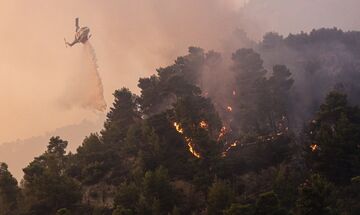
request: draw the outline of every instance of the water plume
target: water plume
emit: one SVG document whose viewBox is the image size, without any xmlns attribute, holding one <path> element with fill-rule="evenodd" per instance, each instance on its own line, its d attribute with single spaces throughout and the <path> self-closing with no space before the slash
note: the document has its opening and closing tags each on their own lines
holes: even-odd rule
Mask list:
<svg viewBox="0 0 360 215">
<path fill-rule="evenodd" d="M 87 60 L 90 61 L 86 63 L 85 66 L 89 66 L 89 80 L 91 85 L 93 85 L 92 91 L 91 88 L 88 96 L 89 96 L 87 100 L 83 103 L 84 107 L 90 107 L 95 109 L 99 111 L 105 111 L 106 107 L 106 102 L 104 98 L 102 81 L 100 75 L 98 71 L 98 67 L 96 54 L 94 49 L 90 42 L 86 42 L 84 45 L 84 49 L 85 59 L 83 60 Z"/>
<path fill-rule="evenodd" d="M 99 68 L 97 63 L 97 59 L 95 50 L 89 41 L 83 45 L 80 57 L 81 59 L 79 60 L 80 64 L 78 65 L 76 73 L 69 82 L 66 95 L 63 104 L 68 108 L 76 107 L 80 107 L 86 109 L 104 112 L 106 109 L 106 102 L 104 98 L 103 87 L 102 81 L 98 70 Z"/>
</svg>

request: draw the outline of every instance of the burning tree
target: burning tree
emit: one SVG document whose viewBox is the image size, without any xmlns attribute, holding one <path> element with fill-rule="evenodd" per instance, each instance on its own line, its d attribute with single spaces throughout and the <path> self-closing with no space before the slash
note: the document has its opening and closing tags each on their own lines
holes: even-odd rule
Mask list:
<svg viewBox="0 0 360 215">
<path fill-rule="evenodd" d="M 180 134 L 184 135 L 185 140 L 188 146 L 190 152 L 196 157 L 205 159 L 209 159 L 212 157 L 220 154 L 221 147 L 217 143 L 215 138 L 217 134 L 221 127 L 221 121 L 209 99 L 204 98 L 199 96 L 189 97 L 180 99 L 174 106 L 174 125 L 176 129 Z"/>
<path fill-rule="evenodd" d="M 360 147 L 359 143 L 360 139 L 360 108 L 348 105 L 347 96 L 339 92 L 334 91 L 329 93 L 324 104 L 321 105 L 320 110 L 313 121 L 310 124 L 306 132 L 307 139 L 305 149 L 307 156 L 308 165 L 313 169 L 327 176 L 332 181 L 338 183 L 350 183 L 350 178 L 360 174 Z"/>
</svg>

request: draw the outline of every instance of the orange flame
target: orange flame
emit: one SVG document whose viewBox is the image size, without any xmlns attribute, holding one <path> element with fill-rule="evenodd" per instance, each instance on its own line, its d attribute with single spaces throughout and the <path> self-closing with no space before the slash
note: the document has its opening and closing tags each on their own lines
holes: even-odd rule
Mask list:
<svg viewBox="0 0 360 215">
<path fill-rule="evenodd" d="M 182 128 L 181 127 L 179 123 L 175 122 L 173 124 L 176 129 L 178 132 L 178 133 L 183 134 L 184 133 Z"/>
<path fill-rule="evenodd" d="M 221 138 L 224 137 L 227 132 L 227 128 L 224 126 L 223 126 L 220 131 L 217 141 L 220 141 Z"/>
<path fill-rule="evenodd" d="M 230 106 L 228 106 L 227 109 L 229 112 L 232 112 L 233 108 Z"/>
<path fill-rule="evenodd" d="M 200 127 L 204 129 L 208 129 L 208 125 L 203 119 L 199 124 Z"/>
<path fill-rule="evenodd" d="M 229 146 L 222 154 L 223 157 L 226 157 L 229 150 L 234 147 L 239 146 L 237 145 L 241 143 L 237 140 Z"/>
<path fill-rule="evenodd" d="M 196 158 L 200 158 L 201 157 L 199 153 L 195 151 L 194 147 L 193 146 L 192 139 L 186 136 L 184 138 L 189 150 Z M 173 125 L 174 126 L 178 133 L 183 134 L 184 134 L 183 128 L 181 127 L 180 123 L 174 122 Z"/>
<path fill-rule="evenodd" d="M 201 158 L 200 154 L 197 152 L 195 150 L 193 146 L 192 139 L 187 137 L 185 137 L 185 140 L 187 143 L 189 150 L 193 155 L 194 156 L 198 158 Z"/>
<path fill-rule="evenodd" d="M 311 150 L 314 152 L 317 150 L 318 150 L 318 145 L 317 144 L 314 144 L 310 145 Z"/>
</svg>

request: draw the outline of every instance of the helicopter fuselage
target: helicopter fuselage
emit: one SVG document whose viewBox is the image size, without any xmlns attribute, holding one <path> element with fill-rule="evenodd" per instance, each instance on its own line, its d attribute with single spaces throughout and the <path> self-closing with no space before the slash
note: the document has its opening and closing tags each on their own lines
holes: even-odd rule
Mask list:
<svg viewBox="0 0 360 215">
<path fill-rule="evenodd" d="M 75 24 L 76 30 L 75 37 L 74 41 L 70 43 L 66 41 L 65 37 L 64 39 L 66 47 L 70 46 L 71 47 L 76 44 L 82 42 L 80 43 L 84 43 L 83 44 L 87 42 L 91 36 L 90 31 L 91 30 L 87 27 L 79 27 L 79 18 L 76 18 L 75 20 Z"/>
<path fill-rule="evenodd" d="M 87 27 L 82 27 L 76 32 L 75 36 L 75 40 L 82 43 L 85 43 L 90 37 L 89 32 L 90 34 L 90 29 Z"/>
</svg>

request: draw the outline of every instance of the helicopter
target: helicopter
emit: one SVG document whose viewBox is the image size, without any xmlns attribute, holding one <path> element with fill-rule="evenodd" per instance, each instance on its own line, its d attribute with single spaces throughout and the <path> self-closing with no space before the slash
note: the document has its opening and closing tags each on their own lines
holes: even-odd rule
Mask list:
<svg viewBox="0 0 360 215">
<path fill-rule="evenodd" d="M 66 41 L 65 37 L 64 39 L 66 47 L 69 46 L 71 47 L 76 44 L 81 42 L 82 43 L 84 44 L 85 43 L 89 40 L 91 36 L 89 28 L 84 26 L 85 27 L 79 27 L 79 18 L 76 18 L 75 21 L 76 32 L 75 33 L 75 37 L 74 41 L 70 43 Z"/>
</svg>

